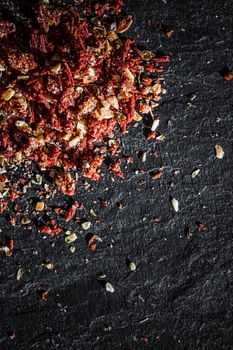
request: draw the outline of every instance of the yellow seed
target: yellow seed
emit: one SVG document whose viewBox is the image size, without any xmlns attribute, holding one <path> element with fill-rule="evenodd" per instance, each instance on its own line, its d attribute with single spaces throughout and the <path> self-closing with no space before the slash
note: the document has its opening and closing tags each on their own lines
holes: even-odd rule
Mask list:
<svg viewBox="0 0 233 350">
<path fill-rule="evenodd" d="M 44 135 L 43 137 L 43 135 L 39 135 L 37 139 L 39 144 L 41 145 L 45 145 Z"/>
<path fill-rule="evenodd" d="M 8 101 L 15 95 L 15 91 L 13 89 L 9 88 L 5 90 L 4 90 L 1 95 L 2 99 L 6 101 Z"/>
<path fill-rule="evenodd" d="M 61 63 L 56 64 L 54 67 L 51 68 L 51 72 L 56 73 L 58 73 L 61 69 Z"/>
<path fill-rule="evenodd" d="M 17 161 L 21 161 L 22 159 L 22 151 L 19 151 L 15 153 L 15 158 Z"/>
<path fill-rule="evenodd" d="M 40 201 L 36 203 L 36 209 L 35 207 L 36 211 L 43 211 L 45 205 L 44 202 Z"/>
<path fill-rule="evenodd" d="M 26 217 L 24 217 L 21 221 L 22 224 L 25 225 L 29 224 L 31 221 Z"/>
</svg>

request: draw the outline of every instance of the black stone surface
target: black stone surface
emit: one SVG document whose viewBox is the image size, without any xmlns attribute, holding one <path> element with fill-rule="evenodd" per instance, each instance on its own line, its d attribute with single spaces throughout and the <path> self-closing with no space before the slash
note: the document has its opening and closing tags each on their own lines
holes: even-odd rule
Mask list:
<svg viewBox="0 0 233 350">
<path fill-rule="evenodd" d="M 125 152 L 135 155 L 135 164 L 129 167 L 124 181 L 116 179 L 113 183 L 108 175 L 85 191 L 80 181 L 80 192 L 78 199 L 88 204 L 80 215 L 88 217 L 93 223 L 92 230 L 104 240 L 93 254 L 86 246 L 84 234 L 78 233 L 79 238 L 75 243 L 76 251 L 72 254 L 64 243 L 64 236 L 44 239 L 36 230 L 32 232 L 17 228 L 13 230 L 3 217 L 0 222 L 3 237 L 7 235 L 15 239 L 15 253 L 10 257 L 0 256 L 0 349 L 81 350 L 87 349 L 104 350 L 110 349 L 119 350 L 147 349 L 156 350 L 224 350 L 233 348 L 232 247 L 232 115 L 233 95 L 232 82 L 224 80 L 220 73 L 225 67 L 232 68 L 233 8 L 231 0 L 205 1 L 177 1 L 167 0 L 167 4 L 160 0 L 127 0 L 126 9 L 134 18 L 134 25 L 129 35 L 136 31 L 141 34 L 139 41 L 146 48 L 163 51 L 171 56 L 165 76 L 167 92 L 158 113 L 161 119 L 159 131 L 167 137 L 165 142 L 145 141 L 142 128 L 130 128 L 123 141 Z M 107 293 L 95 277 L 102 271 L 115 288 L 115 293 Z M 169 39 L 156 28 L 159 21 L 174 29 L 174 36 Z M 159 180 L 153 181 L 148 171 L 157 170 L 160 166 L 164 166 L 164 176 Z M 38 298 L 36 291 L 39 286 L 48 290 L 48 301 L 44 302 Z M 222 161 L 215 157 L 214 147 L 220 143 L 226 152 Z M 168 199 L 173 195 L 180 203 L 180 212 L 174 213 Z M 46 258 L 55 264 L 55 270 L 49 271 L 40 265 Z M 148 153 L 146 164 L 137 160 L 137 153 L 141 149 Z M 89 208 L 94 208 L 100 220 L 98 226 L 88 214 Z M 132 274 L 127 267 L 126 259 L 134 260 L 138 269 Z M 111 200 L 108 208 L 101 207 L 98 197 Z M 25 272 L 18 282 L 15 275 L 20 265 Z M 198 230 L 197 222 L 205 223 L 208 229 L 205 233 Z M 197 168 L 201 169 L 199 175 L 193 180 L 190 173 Z M 193 234 L 190 240 L 185 237 L 185 230 L 188 226 Z M 16 331 L 15 340 L 9 339 L 8 332 Z M 158 159 L 149 154 L 152 149 L 158 151 Z M 146 169 L 146 174 L 135 174 L 135 170 Z M 152 28 L 145 24 L 146 19 L 152 19 Z M 161 216 L 161 223 L 156 223 L 152 217 Z M 117 209 L 117 203 L 123 203 L 123 209 Z M 140 336 L 148 337 L 148 342 L 144 343 Z M 212 133 L 218 133 L 218 137 L 214 138 Z"/>
</svg>

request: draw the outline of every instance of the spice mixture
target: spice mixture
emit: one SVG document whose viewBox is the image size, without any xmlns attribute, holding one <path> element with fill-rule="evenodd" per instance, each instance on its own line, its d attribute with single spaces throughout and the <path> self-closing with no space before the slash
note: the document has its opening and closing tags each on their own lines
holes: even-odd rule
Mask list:
<svg viewBox="0 0 233 350">
<path fill-rule="evenodd" d="M 124 33 L 132 26 L 133 18 L 122 11 L 123 0 L 78 2 L 76 6 L 63 6 L 55 1 L 51 4 L 46 1 L 41 1 L 33 7 L 32 17 L 26 27 L 19 22 L 13 23 L 6 21 L 0 21 L 0 72 L 1 76 L 0 89 L 0 156 L 1 212 L 8 208 L 8 202 L 20 196 L 26 182 L 25 177 L 20 178 L 17 183 L 7 177 L 6 167 L 15 164 L 34 164 L 40 172 L 33 181 L 37 186 L 42 184 L 42 175 L 48 174 L 62 193 L 72 196 L 76 190 L 76 173 L 95 181 L 100 179 L 102 163 L 111 156 L 109 171 L 123 179 L 124 175 L 121 165 L 120 133 L 126 133 L 127 125 L 134 121 L 139 122 L 144 114 L 151 114 L 151 127 L 146 135 L 148 140 L 155 138 L 159 120 L 154 114 L 154 110 L 158 105 L 161 93 L 165 93 L 162 82 L 163 63 L 170 61 L 168 56 L 159 56 L 152 52 L 139 49 L 135 40 L 124 37 Z M 42 233 L 52 235 L 61 232 L 54 219 L 50 219 L 39 228 Z M 65 213 L 61 208 L 55 208 L 55 213 L 62 216 L 67 221 L 73 219 L 79 204 L 75 201 Z M 45 206 L 44 201 L 39 200 L 35 204 L 35 211 L 43 213 Z M 95 250 L 95 234 L 88 240 L 88 246 Z M 23 224 L 28 225 L 31 220 L 24 218 Z M 75 239 L 73 234 L 67 241 Z M 154 177 L 159 178 L 162 172 Z M 13 225 L 17 222 L 12 218 Z"/>
</svg>

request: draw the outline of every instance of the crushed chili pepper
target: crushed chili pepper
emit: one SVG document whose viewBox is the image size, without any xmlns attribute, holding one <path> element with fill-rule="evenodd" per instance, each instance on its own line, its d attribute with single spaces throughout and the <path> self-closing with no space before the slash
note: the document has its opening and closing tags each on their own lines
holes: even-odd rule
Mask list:
<svg viewBox="0 0 233 350">
<path fill-rule="evenodd" d="M 166 25 L 162 23 L 159 23 L 158 26 L 159 29 L 169 38 L 173 36 L 174 31 L 172 30 Z"/>
<path fill-rule="evenodd" d="M 232 80 L 233 78 L 233 72 L 228 72 L 230 73 L 226 73 L 224 76 L 224 79 L 227 80 Z"/>
<path fill-rule="evenodd" d="M 22 30 L 20 23 L 14 24 L 7 21 L 1 21 L 0 26 L 1 57 L 0 68 L 2 76 L 0 86 L 0 108 L 2 112 L 2 119 L 0 125 L 0 155 L 6 160 L 23 162 L 27 160 L 34 161 L 42 171 L 57 167 L 58 171 L 54 178 L 55 183 L 64 194 L 74 195 L 76 184 L 68 169 L 80 170 L 85 177 L 95 180 L 100 178 L 99 169 L 110 152 L 113 156 L 119 148 L 119 141 L 114 137 L 118 126 L 124 134 L 128 124 L 134 120 L 140 102 L 147 112 L 146 106 L 151 100 L 160 100 L 161 86 L 154 77 L 149 77 L 150 73 L 159 73 L 163 71 L 162 63 L 170 61 L 168 56 L 157 57 L 151 51 L 139 51 L 134 40 L 121 37 L 121 33 L 125 32 L 131 25 L 133 21 L 132 17 L 121 13 L 122 0 L 114 0 L 108 3 L 92 2 L 86 6 L 83 13 L 80 7 L 61 7 L 54 1 L 52 5 L 41 2 L 33 7 L 36 21 L 30 21 L 30 25 Z M 124 178 L 118 159 L 109 168 L 115 175 Z M 17 191 L 10 187 L 9 192 L 12 201 L 18 196 Z M 147 139 L 156 138 L 156 132 L 150 132 Z M 114 12 L 116 26 L 114 28 L 111 17 Z M 142 80 L 143 88 L 140 83 L 141 71 L 145 72 Z M 65 220 L 69 219 L 70 212 Z M 21 40 L 25 45 L 20 45 Z"/>
</svg>

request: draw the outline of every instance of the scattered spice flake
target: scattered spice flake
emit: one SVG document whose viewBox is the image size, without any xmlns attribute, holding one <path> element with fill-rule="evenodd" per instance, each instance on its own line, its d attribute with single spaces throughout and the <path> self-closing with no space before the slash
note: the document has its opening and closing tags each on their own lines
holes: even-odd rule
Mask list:
<svg viewBox="0 0 233 350">
<path fill-rule="evenodd" d="M 223 158 L 225 153 L 222 147 L 220 147 L 222 146 L 218 144 L 216 145 L 215 146 L 215 150 L 216 156 L 218 159 L 222 159 Z"/>
<path fill-rule="evenodd" d="M 127 31 L 131 26 L 133 22 L 132 16 L 129 15 L 125 17 L 121 19 L 120 19 L 116 32 L 117 33 L 123 33 Z"/>
<path fill-rule="evenodd" d="M 95 242 L 94 244 L 94 240 L 96 239 L 96 235 L 93 234 L 89 234 L 91 235 L 88 235 L 86 239 L 87 243 L 87 246 L 93 251 L 95 251 L 97 246 Z"/>
<path fill-rule="evenodd" d="M 160 122 L 161 121 L 157 118 L 155 119 L 154 120 L 151 127 L 151 131 L 154 132 L 158 127 Z"/>
<path fill-rule="evenodd" d="M 152 25 L 152 20 L 151 19 L 147 19 L 146 22 L 146 23 L 150 28 Z"/>
<path fill-rule="evenodd" d="M 173 197 L 171 199 L 171 204 L 175 212 L 178 212 L 179 210 L 179 204 L 178 200 Z"/>
<path fill-rule="evenodd" d="M 107 200 L 100 200 L 101 203 L 104 207 L 108 207 L 109 203 L 109 201 Z"/>
<path fill-rule="evenodd" d="M 67 244 L 70 244 L 74 242 L 78 238 L 75 232 L 70 233 L 65 239 L 65 243 Z"/>
<path fill-rule="evenodd" d="M 191 175 L 193 179 L 198 176 L 198 175 L 200 171 L 200 169 L 196 169 L 192 171 Z"/>
<path fill-rule="evenodd" d="M 39 289 L 38 294 L 41 300 L 46 301 L 47 301 L 48 291 L 44 290 L 40 290 Z"/>
<path fill-rule="evenodd" d="M 24 271 L 22 270 L 24 269 L 20 268 L 17 270 L 16 276 L 16 280 L 20 281 L 18 280 L 20 280 L 22 276 Z"/>
<path fill-rule="evenodd" d="M 207 228 L 205 224 L 203 223 L 198 223 L 199 230 L 202 232 L 206 232 L 207 230 Z"/>
<path fill-rule="evenodd" d="M 144 336 L 140 336 L 139 339 L 140 341 L 144 343 L 148 343 L 149 342 L 149 338 Z"/>
<path fill-rule="evenodd" d="M 233 79 L 233 72 L 230 72 L 226 74 L 225 73 L 224 78 L 225 80 L 229 80 L 228 81 Z"/>
<path fill-rule="evenodd" d="M 156 173 L 152 176 L 152 179 L 156 180 L 161 178 L 163 174 L 163 171 L 160 171 Z"/>
<path fill-rule="evenodd" d="M 133 262 L 129 262 L 129 268 L 131 271 L 135 271 L 136 269 L 136 264 Z"/>
<path fill-rule="evenodd" d="M 14 240 L 13 239 L 9 239 L 8 243 L 8 247 L 11 253 L 12 251 L 13 253 L 14 247 Z"/>
<path fill-rule="evenodd" d="M 95 216 L 93 217 L 97 217 L 97 215 L 93 209 L 90 209 L 89 213 L 90 211 L 90 215 Z"/>
<path fill-rule="evenodd" d="M 36 205 L 35 210 L 38 211 L 43 211 L 45 206 L 45 203 L 41 201 L 37 202 Z"/>
<path fill-rule="evenodd" d="M 87 222 L 83 222 L 81 225 L 81 226 L 84 230 L 88 230 L 90 228 L 91 224 L 91 222 L 85 221 Z"/>
<path fill-rule="evenodd" d="M 49 270 L 53 270 L 54 268 L 54 264 L 48 261 L 44 261 L 42 264 L 42 266 L 43 266 Z"/>
<path fill-rule="evenodd" d="M 16 338 L 16 333 L 14 330 L 12 333 L 11 331 L 8 335 L 9 339 L 11 340 L 15 340 Z"/>
<path fill-rule="evenodd" d="M 162 135 L 162 134 L 156 138 L 158 141 L 162 141 L 162 142 L 166 140 L 166 139 L 165 135 Z"/>
<path fill-rule="evenodd" d="M 105 290 L 108 292 L 113 293 L 115 291 L 114 288 L 111 283 L 107 282 L 106 282 L 105 286 Z"/>
<path fill-rule="evenodd" d="M 169 28 L 169 27 L 164 24 L 160 23 L 159 25 L 158 23 L 158 28 L 169 38 L 173 36 L 174 31 L 170 29 Z"/>
<path fill-rule="evenodd" d="M 66 222 L 70 221 L 74 216 L 78 207 L 79 207 L 79 203 L 75 201 L 69 210 L 68 209 L 66 213 L 65 220 Z"/>
<path fill-rule="evenodd" d="M 147 140 L 150 140 L 155 138 L 157 133 L 155 132 L 157 131 L 152 131 L 150 132 L 149 132 L 147 136 Z"/>
<path fill-rule="evenodd" d="M 148 321 L 149 319 L 149 317 L 147 317 L 139 321 L 139 324 L 142 324 Z"/>
</svg>

